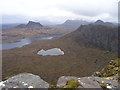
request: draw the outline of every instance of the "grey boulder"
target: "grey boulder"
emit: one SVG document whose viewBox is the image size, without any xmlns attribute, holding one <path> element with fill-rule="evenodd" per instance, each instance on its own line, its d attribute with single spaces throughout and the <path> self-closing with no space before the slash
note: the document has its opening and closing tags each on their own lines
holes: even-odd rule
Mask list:
<svg viewBox="0 0 120 90">
<path fill-rule="evenodd" d="M 5 81 L 0 82 L 1 83 L 0 88 L 0 89 L 5 88 L 49 88 L 49 84 L 40 78 L 39 76 L 31 74 L 32 73 L 21 73 L 23 74 L 19 74 L 10 78 Z"/>
<path fill-rule="evenodd" d="M 84 77 L 80 78 L 72 76 L 63 76 L 59 78 L 57 83 L 57 87 L 62 87 L 66 85 L 68 80 L 72 79 L 76 80 L 79 84 L 78 88 L 101 88 L 101 87 L 97 81 L 93 79 L 88 77 Z"/>
</svg>

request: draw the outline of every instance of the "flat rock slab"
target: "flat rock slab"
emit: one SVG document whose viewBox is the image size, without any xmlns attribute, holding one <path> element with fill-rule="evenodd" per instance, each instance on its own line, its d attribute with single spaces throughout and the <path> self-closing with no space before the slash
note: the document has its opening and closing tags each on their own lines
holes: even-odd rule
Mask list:
<svg viewBox="0 0 120 90">
<path fill-rule="evenodd" d="M 91 78 L 94 80 L 105 83 L 105 84 L 109 84 L 110 85 L 114 88 L 116 88 L 118 86 L 118 82 L 112 81 L 113 80 L 108 80 L 103 78 L 97 77 L 88 77 Z"/>
<path fill-rule="evenodd" d="M 85 88 L 101 88 L 101 87 L 97 81 L 91 78 L 87 77 L 83 77 L 83 78 L 78 79 L 79 84 L 83 86 Z"/>
<path fill-rule="evenodd" d="M 31 74 L 32 73 L 22 73 L 24 74 L 19 74 L 8 79 L 8 80 L 1 82 L 0 88 L 49 88 L 49 84 L 40 78 L 39 76 Z"/>
</svg>

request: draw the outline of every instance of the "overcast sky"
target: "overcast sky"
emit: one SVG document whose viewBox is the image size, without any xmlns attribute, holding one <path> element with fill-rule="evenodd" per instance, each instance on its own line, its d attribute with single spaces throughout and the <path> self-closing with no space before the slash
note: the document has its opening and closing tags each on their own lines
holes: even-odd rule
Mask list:
<svg viewBox="0 0 120 90">
<path fill-rule="evenodd" d="M 3 22 L 1 23 L 26 23 L 30 20 L 37 21 L 39 21 L 43 23 L 46 23 L 46 21 L 52 23 L 62 23 L 66 20 L 68 19 L 72 20 L 77 19 L 81 20 L 94 21 L 98 19 L 100 19 L 104 21 L 115 22 L 117 22 L 118 12 L 118 1 L 120 0 L 0 0 L 0 15 L 2 15 L 2 18 Z"/>
</svg>

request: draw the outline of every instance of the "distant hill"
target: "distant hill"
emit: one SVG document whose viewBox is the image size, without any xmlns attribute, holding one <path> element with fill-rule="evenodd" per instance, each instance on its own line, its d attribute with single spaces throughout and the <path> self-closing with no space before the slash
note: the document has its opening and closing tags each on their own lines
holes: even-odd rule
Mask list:
<svg viewBox="0 0 120 90">
<path fill-rule="evenodd" d="M 80 25 L 86 25 L 91 23 L 86 21 L 80 20 L 67 20 L 62 24 L 57 25 L 57 27 L 68 29 L 75 29 L 73 30 L 77 29 Z"/>
<path fill-rule="evenodd" d="M 62 28 L 73 30 L 77 29 L 77 28 L 81 26 L 79 25 L 86 25 L 90 24 L 99 25 L 112 26 L 116 25 L 110 22 L 105 22 L 101 20 L 97 20 L 97 21 L 93 23 L 94 22 L 89 22 L 81 20 L 67 20 L 62 24 L 57 25 L 57 27 Z"/>
<path fill-rule="evenodd" d="M 16 26 L 20 24 L 4 24 L 0 25 L 1 27 L 2 25 L 2 29 L 6 29 L 15 27 Z"/>
<path fill-rule="evenodd" d="M 100 21 L 100 22 L 97 21 L 97 24 L 82 25 L 75 31 L 63 37 L 63 40 L 68 40 L 68 38 L 71 42 L 75 42 L 79 44 L 82 44 L 88 47 L 95 47 L 106 50 L 110 51 L 114 51 L 117 52 L 118 48 L 118 44 L 117 46 L 118 40 L 117 42 L 118 38 L 118 27 L 116 26 L 108 26 L 103 24 L 104 23 Z M 102 24 L 104 25 L 98 25 L 98 23 L 101 24 Z"/>
<path fill-rule="evenodd" d="M 43 25 L 42 25 L 38 22 L 29 21 L 27 24 L 21 24 L 15 27 L 18 28 L 36 28 L 43 27 Z"/>
</svg>

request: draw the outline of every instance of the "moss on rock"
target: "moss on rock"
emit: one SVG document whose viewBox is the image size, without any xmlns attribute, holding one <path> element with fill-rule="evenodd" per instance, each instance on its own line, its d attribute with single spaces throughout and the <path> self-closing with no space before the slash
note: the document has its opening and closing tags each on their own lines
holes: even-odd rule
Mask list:
<svg viewBox="0 0 120 90">
<path fill-rule="evenodd" d="M 107 89 L 107 84 L 100 82 L 98 82 L 103 89 Z"/>
<path fill-rule="evenodd" d="M 79 84 L 76 80 L 72 79 L 68 80 L 66 85 L 62 87 L 65 88 L 76 88 L 80 85 Z"/>
<path fill-rule="evenodd" d="M 50 88 L 56 88 L 56 86 L 54 85 L 50 85 Z"/>
<path fill-rule="evenodd" d="M 116 76 L 118 76 L 118 73 L 120 70 L 119 66 L 120 68 L 120 59 L 114 59 L 116 60 L 111 60 L 109 64 L 110 65 L 108 65 L 102 70 L 98 73 L 93 74 L 93 76 L 104 77 L 104 78 L 111 77 L 109 78 Z M 117 81 L 118 81 L 118 80 L 117 79 Z"/>
</svg>

